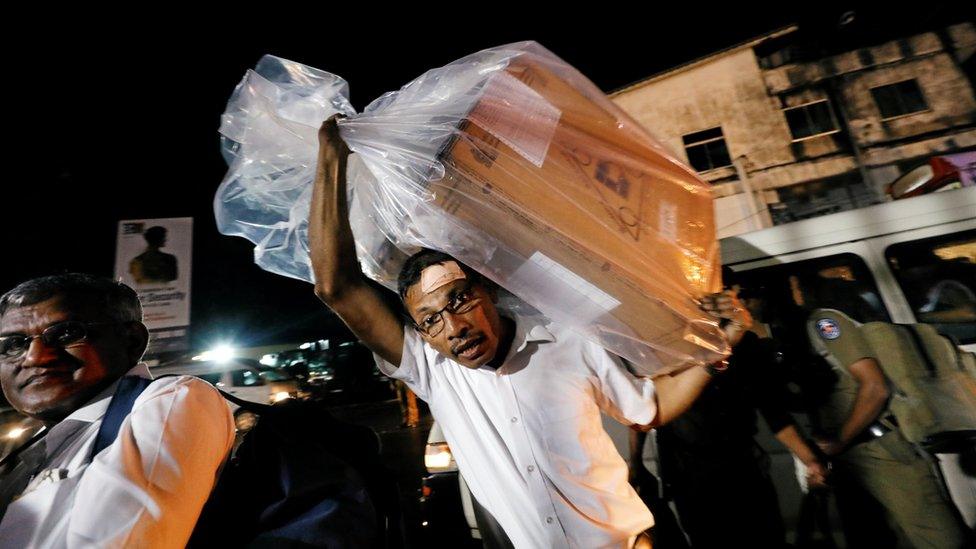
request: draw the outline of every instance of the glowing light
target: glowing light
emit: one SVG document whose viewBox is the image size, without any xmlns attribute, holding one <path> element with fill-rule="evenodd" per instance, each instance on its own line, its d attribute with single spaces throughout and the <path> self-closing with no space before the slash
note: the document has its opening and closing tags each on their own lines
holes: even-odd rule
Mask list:
<svg viewBox="0 0 976 549">
<path fill-rule="evenodd" d="M 219 345 L 213 349 L 206 351 L 199 355 L 192 357 L 192 360 L 199 361 L 211 361 L 219 363 L 224 363 L 228 362 L 234 358 L 236 354 L 236 350 L 232 347 L 228 345 Z"/>
<path fill-rule="evenodd" d="M 11 439 L 15 439 L 19 438 L 27 432 L 27 428 L 17 427 L 12 429 L 6 434 L 6 438 Z"/>
<path fill-rule="evenodd" d="M 446 443 L 428 444 L 425 451 L 424 462 L 428 471 L 432 473 L 456 470 L 456 466 L 454 463 L 453 456 L 449 447 Z"/>
<path fill-rule="evenodd" d="M 233 359 L 235 355 L 235 351 L 232 347 L 225 345 L 221 345 L 216 348 L 212 351 L 213 355 L 213 360 L 220 363 L 227 362 Z"/>
<path fill-rule="evenodd" d="M 277 403 L 291 398 L 291 396 L 287 391 L 275 392 L 272 398 L 272 401 Z"/>
</svg>

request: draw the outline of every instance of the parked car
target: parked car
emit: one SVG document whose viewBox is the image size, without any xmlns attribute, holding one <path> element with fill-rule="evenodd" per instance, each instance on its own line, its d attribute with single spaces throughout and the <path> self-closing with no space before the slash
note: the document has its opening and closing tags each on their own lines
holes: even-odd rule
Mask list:
<svg viewBox="0 0 976 549">
<path fill-rule="evenodd" d="M 440 426 L 435 422 L 429 432 L 425 451 L 424 462 L 428 475 L 422 479 L 420 503 L 423 520 L 429 539 L 436 539 L 448 546 L 462 546 L 475 540 L 483 539 L 482 530 L 488 532 L 489 528 L 480 528 L 475 509 L 476 502 L 471 496 L 467 486 L 460 474 L 449 446 L 445 440 Z"/>
<path fill-rule="evenodd" d="M 286 399 L 300 396 L 298 382 L 284 371 L 264 366 L 254 359 L 236 358 L 226 361 L 194 361 L 174 363 L 151 368 L 151 372 L 154 377 L 173 374 L 195 376 L 209 382 L 228 393 L 244 400 L 264 404 L 274 403 Z"/>
<path fill-rule="evenodd" d="M 357 340 L 321 340 L 304 344 L 297 348 L 280 352 L 262 357 L 261 364 L 271 369 L 284 372 L 298 380 L 301 388 L 313 398 L 336 404 L 389 400 L 395 398 L 389 379 L 377 369 L 372 353 Z"/>
</svg>

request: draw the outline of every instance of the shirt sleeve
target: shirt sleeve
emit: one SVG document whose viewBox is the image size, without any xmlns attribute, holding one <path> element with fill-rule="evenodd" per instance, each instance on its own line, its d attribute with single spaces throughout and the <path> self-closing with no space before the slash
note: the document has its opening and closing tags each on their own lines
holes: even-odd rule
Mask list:
<svg viewBox="0 0 976 549">
<path fill-rule="evenodd" d="M 81 479 L 71 511 L 67 539 L 67 547 L 185 547 L 201 511 L 215 484 L 218 473 L 233 444 L 235 434 L 233 417 L 225 400 L 212 386 L 197 378 L 179 377 L 159 380 L 151 384 L 136 401 L 131 412 L 123 422 L 115 442 L 96 456 Z"/>
<path fill-rule="evenodd" d="M 860 332 L 856 323 L 844 314 L 830 309 L 820 309 L 813 312 L 808 321 L 808 330 L 813 348 L 829 359 L 834 359 L 842 368 L 849 368 L 852 364 L 865 357 L 872 357 L 873 353 L 867 341 Z"/>
<path fill-rule="evenodd" d="M 411 326 L 404 326 L 404 343 L 399 367 L 390 363 L 378 355 L 374 355 L 377 365 L 381 372 L 390 377 L 404 382 L 417 396 L 425 401 L 429 402 L 430 398 L 431 378 L 431 370 L 428 358 L 426 353 L 427 347 L 420 335 Z"/>
<path fill-rule="evenodd" d="M 594 344 L 586 342 L 586 352 L 588 364 L 595 375 L 596 400 L 601 409 L 619 422 L 626 425 L 649 425 L 657 414 L 657 403 L 654 382 L 649 378 L 634 375 L 626 367 L 621 359 Z"/>
</svg>

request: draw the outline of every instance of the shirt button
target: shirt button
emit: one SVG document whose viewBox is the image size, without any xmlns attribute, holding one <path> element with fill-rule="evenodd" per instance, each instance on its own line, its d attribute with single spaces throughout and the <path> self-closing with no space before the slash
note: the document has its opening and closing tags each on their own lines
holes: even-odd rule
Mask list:
<svg viewBox="0 0 976 549">
<path fill-rule="evenodd" d="M 512 417 L 511 420 L 512 423 L 516 423 L 518 420 L 518 418 L 516 417 Z"/>
<path fill-rule="evenodd" d="M 529 465 L 527 468 L 528 472 L 532 473 L 535 469 L 536 468 L 532 465 Z"/>
<path fill-rule="evenodd" d="M 551 516 L 546 518 L 546 523 L 548 524 L 552 524 L 554 519 Z"/>
</svg>

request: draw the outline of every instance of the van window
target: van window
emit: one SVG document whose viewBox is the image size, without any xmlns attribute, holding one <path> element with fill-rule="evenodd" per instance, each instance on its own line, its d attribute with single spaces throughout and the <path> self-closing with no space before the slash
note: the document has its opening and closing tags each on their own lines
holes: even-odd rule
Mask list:
<svg viewBox="0 0 976 549">
<path fill-rule="evenodd" d="M 931 324 L 941 332 L 954 337 L 962 344 L 976 343 L 976 229 L 957 233 L 890 245 L 885 251 L 885 256 L 918 321 Z"/>
<path fill-rule="evenodd" d="M 876 283 L 863 260 L 855 254 L 846 253 L 734 272 L 725 285 L 736 284 L 740 285 L 740 296 L 759 321 L 770 325 L 774 333 L 788 331 L 796 334 L 805 331 L 806 316 L 815 308 L 830 308 L 840 310 L 861 323 L 879 320 L 890 321 L 890 316 L 881 299 Z"/>
</svg>

